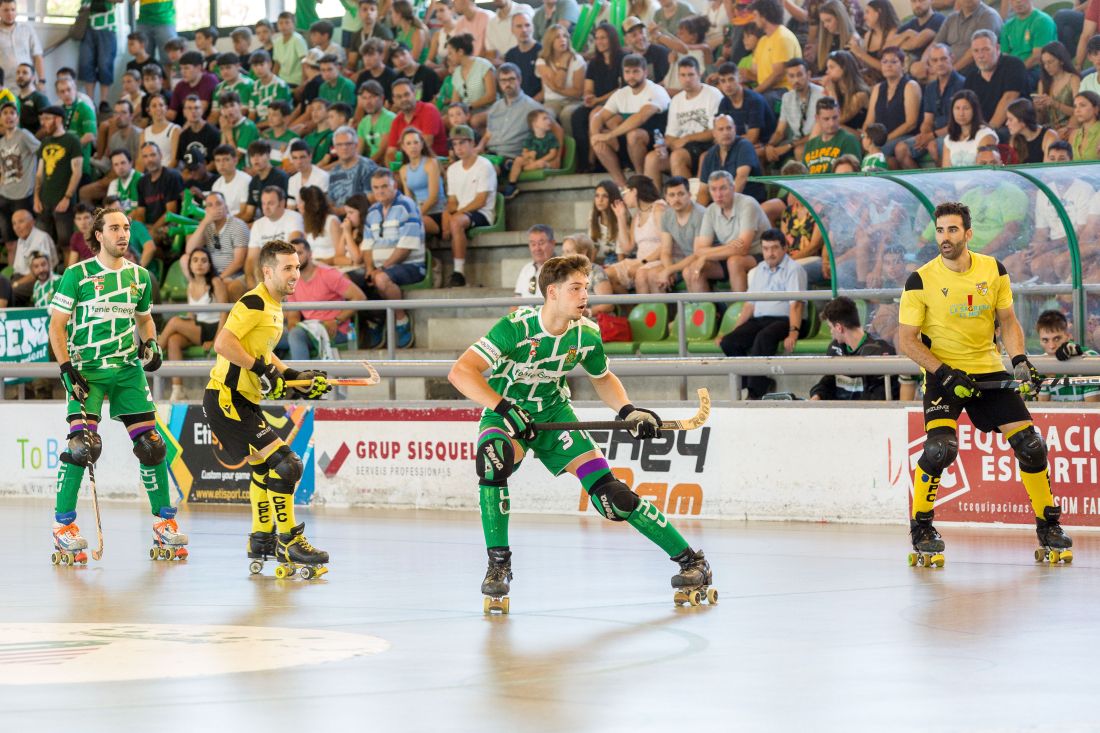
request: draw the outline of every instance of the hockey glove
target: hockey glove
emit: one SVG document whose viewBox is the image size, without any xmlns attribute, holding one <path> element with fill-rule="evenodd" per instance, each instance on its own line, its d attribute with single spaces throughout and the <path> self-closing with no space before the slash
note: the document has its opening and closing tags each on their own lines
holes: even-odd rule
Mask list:
<svg viewBox="0 0 1100 733">
<path fill-rule="evenodd" d="M 83 403 L 87 400 L 90 390 L 90 386 L 86 379 L 76 370 L 71 361 L 66 361 L 60 365 L 61 378 L 66 391 L 70 393 L 77 401 Z"/>
<path fill-rule="evenodd" d="M 258 358 L 250 369 L 259 379 L 260 390 L 263 395 L 271 399 L 281 399 L 285 394 L 287 389 L 284 376 L 273 363 L 268 363 Z"/>
<path fill-rule="evenodd" d="M 154 372 L 159 369 L 162 364 L 162 352 L 156 339 L 151 338 L 139 344 L 138 351 L 138 355 L 145 372 Z"/>
<path fill-rule="evenodd" d="M 1022 354 L 1012 358 L 1013 372 L 1014 378 L 1020 382 L 1019 392 L 1023 395 L 1029 395 L 1037 392 L 1042 383 L 1043 379 L 1026 355 Z"/>
<path fill-rule="evenodd" d="M 1083 349 L 1075 342 L 1070 340 L 1059 346 L 1055 353 L 1056 358 L 1060 361 L 1068 361 L 1076 357 L 1083 356 Z"/>
<path fill-rule="evenodd" d="M 507 434 L 512 437 L 530 441 L 535 439 L 536 433 L 531 415 L 523 408 L 516 405 L 505 397 L 492 409 L 504 418 Z"/>
<path fill-rule="evenodd" d="M 298 393 L 305 399 L 310 400 L 320 399 L 323 395 L 332 390 L 332 386 L 328 382 L 326 373 L 318 370 L 308 370 L 299 372 L 288 368 L 284 373 L 285 381 L 306 380 L 312 380 L 308 386 L 292 388 Z"/>
<path fill-rule="evenodd" d="M 976 382 L 964 371 L 943 364 L 936 370 L 935 375 L 952 400 L 958 402 L 965 402 L 980 394 Z"/>
<path fill-rule="evenodd" d="M 633 438 L 641 440 L 655 438 L 658 434 L 661 421 L 658 415 L 653 411 L 643 408 L 637 408 L 630 403 L 621 408 L 618 414 L 619 419 L 632 424 L 629 431 Z"/>
</svg>

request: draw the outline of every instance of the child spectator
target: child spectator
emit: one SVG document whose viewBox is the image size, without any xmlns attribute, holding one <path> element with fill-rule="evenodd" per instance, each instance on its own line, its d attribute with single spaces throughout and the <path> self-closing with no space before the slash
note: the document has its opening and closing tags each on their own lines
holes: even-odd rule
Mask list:
<svg viewBox="0 0 1100 733">
<path fill-rule="evenodd" d="M 1068 361 L 1074 358 L 1084 356 L 1097 356 L 1097 352 L 1080 346 L 1072 338 L 1065 315 L 1059 310 L 1046 310 L 1037 319 L 1036 328 L 1044 353 L 1048 356 L 1054 356 L 1060 361 Z M 1079 386 L 1074 385 L 1054 386 L 1049 382 L 1044 382 L 1040 387 L 1037 399 L 1041 401 L 1072 402 L 1100 402 L 1100 386 L 1095 385 Z"/>
<path fill-rule="evenodd" d="M 862 149 L 865 153 L 861 165 L 861 170 L 865 172 L 889 169 L 882 148 L 886 142 L 888 134 L 885 126 L 880 123 L 871 123 L 861 136 Z"/>
<path fill-rule="evenodd" d="M 252 91 L 252 107 L 250 116 L 256 122 L 258 127 L 267 127 L 268 106 L 273 102 L 280 99 L 288 102 L 292 102 L 292 95 L 288 84 L 274 73 L 271 57 L 266 51 L 260 50 L 252 54 L 250 59 L 252 71 L 255 81 Z"/>
<path fill-rule="evenodd" d="M 272 147 L 271 158 L 272 164 L 278 167 L 287 168 L 289 161 L 289 144 L 299 137 L 286 126 L 291 114 L 291 105 L 284 100 L 277 100 L 268 107 L 268 118 L 269 126 L 262 133 L 262 138 L 268 141 Z"/>
<path fill-rule="evenodd" d="M 204 59 L 204 65 L 205 71 L 216 74 L 218 71 L 218 53 L 215 46 L 219 36 L 218 30 L 214 27 L 199 28 L 195 31 L 194 38 L 196 48 L 202 55 Z"/>
<path fill-rule="evenodd" d="M 310 25 L 308 33 L 310 46 L 321 51 L 322 56 L 329 55 L 335 56 L 341 66 L 346 65 L 347 59 L 347 52 L 343 47 L 333 41 L 334 27 L 329 21 L 320 20 Z"/>
<path fill-rule="evenodd" d="M 524 170 L 540 170 L 560 167 L 561 149 L 556 136 L 551 133 L 553 120 L 547 110 L 533 110 L 526 115 L 530 133 L 524 143 L 521 155 L 513 160 L 508 176 L 508 182 L 502 190 L 502 194 L 507 198 L 513 198 L 519 193 L 516 183 Z"/>
<path fill-rule="evenodd" d="M 233 52 L 236 53 L 240 61 L 241 71 L 246 75 L 251 76 L 250 65 L 250 58 L 252 50 L 253 33 L 249 28 L 241 26 L 233 30 L 230 36 L 233 47 Z"/>
<path fill-rule="evenodd" d="M 235 91 L 240 98 L 243 111 L 247 114 L 252 113 L 254 81 L 250 78 L 242 76 L 241 57 L 233 52 L 228 52 L 219 55 L 217 59 L 218 69 L 221 79 L 214 92 L 209 120 L 214 125 L 218 124 L 220 109 L 219 99 L 222 94 L 228 91 Z"/>
<path fill-rule="evenodd" d="M 254 25 L 254 33 L 259 49 L 266 52 L 270 55 L 274 49 L 273 42 L 274 28 L 270 21 L 266 19 L 261 19 Z"/>
<path fill-rule="evenodd" d="M 277 21 L 278 34 L 272 38 L 272 57 L 274 65 L 274 72 L 292 88 L 296 87 L 302 83 L 302 60 L 308 51 L 305 39 L 295 31 L 295 21 L 293 13 L 285 11 L 279 14 Z"/>
</svg>

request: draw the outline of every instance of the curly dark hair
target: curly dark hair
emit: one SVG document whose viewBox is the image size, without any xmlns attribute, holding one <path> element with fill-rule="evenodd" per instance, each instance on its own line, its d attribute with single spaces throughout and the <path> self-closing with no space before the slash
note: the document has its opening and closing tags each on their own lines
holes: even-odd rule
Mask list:
<svg viewBox="0 0 1100 733">
<path fill-rule="evenodd" d="M 933 215 L 933 220 L 935 221 L 944 216 L 958 215 L 962 220 L 964 230 L 971 230 L 971 213 L 969 207 L 959 202 L 945 202 L 938 205 L 935 209 Z"/>
</svg>

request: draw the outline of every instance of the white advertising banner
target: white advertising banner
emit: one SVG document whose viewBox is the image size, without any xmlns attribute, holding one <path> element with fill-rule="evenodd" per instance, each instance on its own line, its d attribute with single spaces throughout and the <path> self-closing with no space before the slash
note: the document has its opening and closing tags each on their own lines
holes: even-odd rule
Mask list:
<svg viewBox="0 0 1100 733">
<path fill-rule="evenodd" d="M 774 408 L 714 408 L 706 426 L 697 431 L 669 432 L 652 441 L 635 442 L 625 431 L 591 431 L 618 478 L 671 516 L 846 521 L 898 521 L 906 515 L 910 480 L 891 466 L 906 444 L 906 415 L 903 409 L 880 408 L 831 410 L 814 407 L 778 406 Z M 403 507 L 477 509 L 478 495 L 474 460 L 479 410 L 448 408 L 317 408 L 314 438 L 318 464 L 316 500 L 338 504 Z M 513 512 L 564 513 L 591 511 L 577 480 L 568 474 L 555 478 L 531 455 L 509 481 Z M 580 420 L 607 420 L 607 409 L 581 409 L 577 413 Z"/>
</svg>

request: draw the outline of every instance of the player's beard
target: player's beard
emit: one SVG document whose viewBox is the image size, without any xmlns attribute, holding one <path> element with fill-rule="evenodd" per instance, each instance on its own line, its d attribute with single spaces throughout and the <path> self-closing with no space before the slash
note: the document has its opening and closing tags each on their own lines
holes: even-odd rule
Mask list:
<svg viewBox="0 0 1100 733">
<path fill-rule="evenodd" d="M 123 258 L 128 247 L 128 240 L 121 240 L 112 244 L 106 243 L 101 243 L 101 249 L 106 256 L 114 260 L 122 259 Z"/>
<path fill-rule="evenodd" d="M 965 250 L 965 241 L 955 242 L 947 240 L 939 245 L 941 256 L 946 260 L 955 260 L 959 258 Z"/>
</svg>

